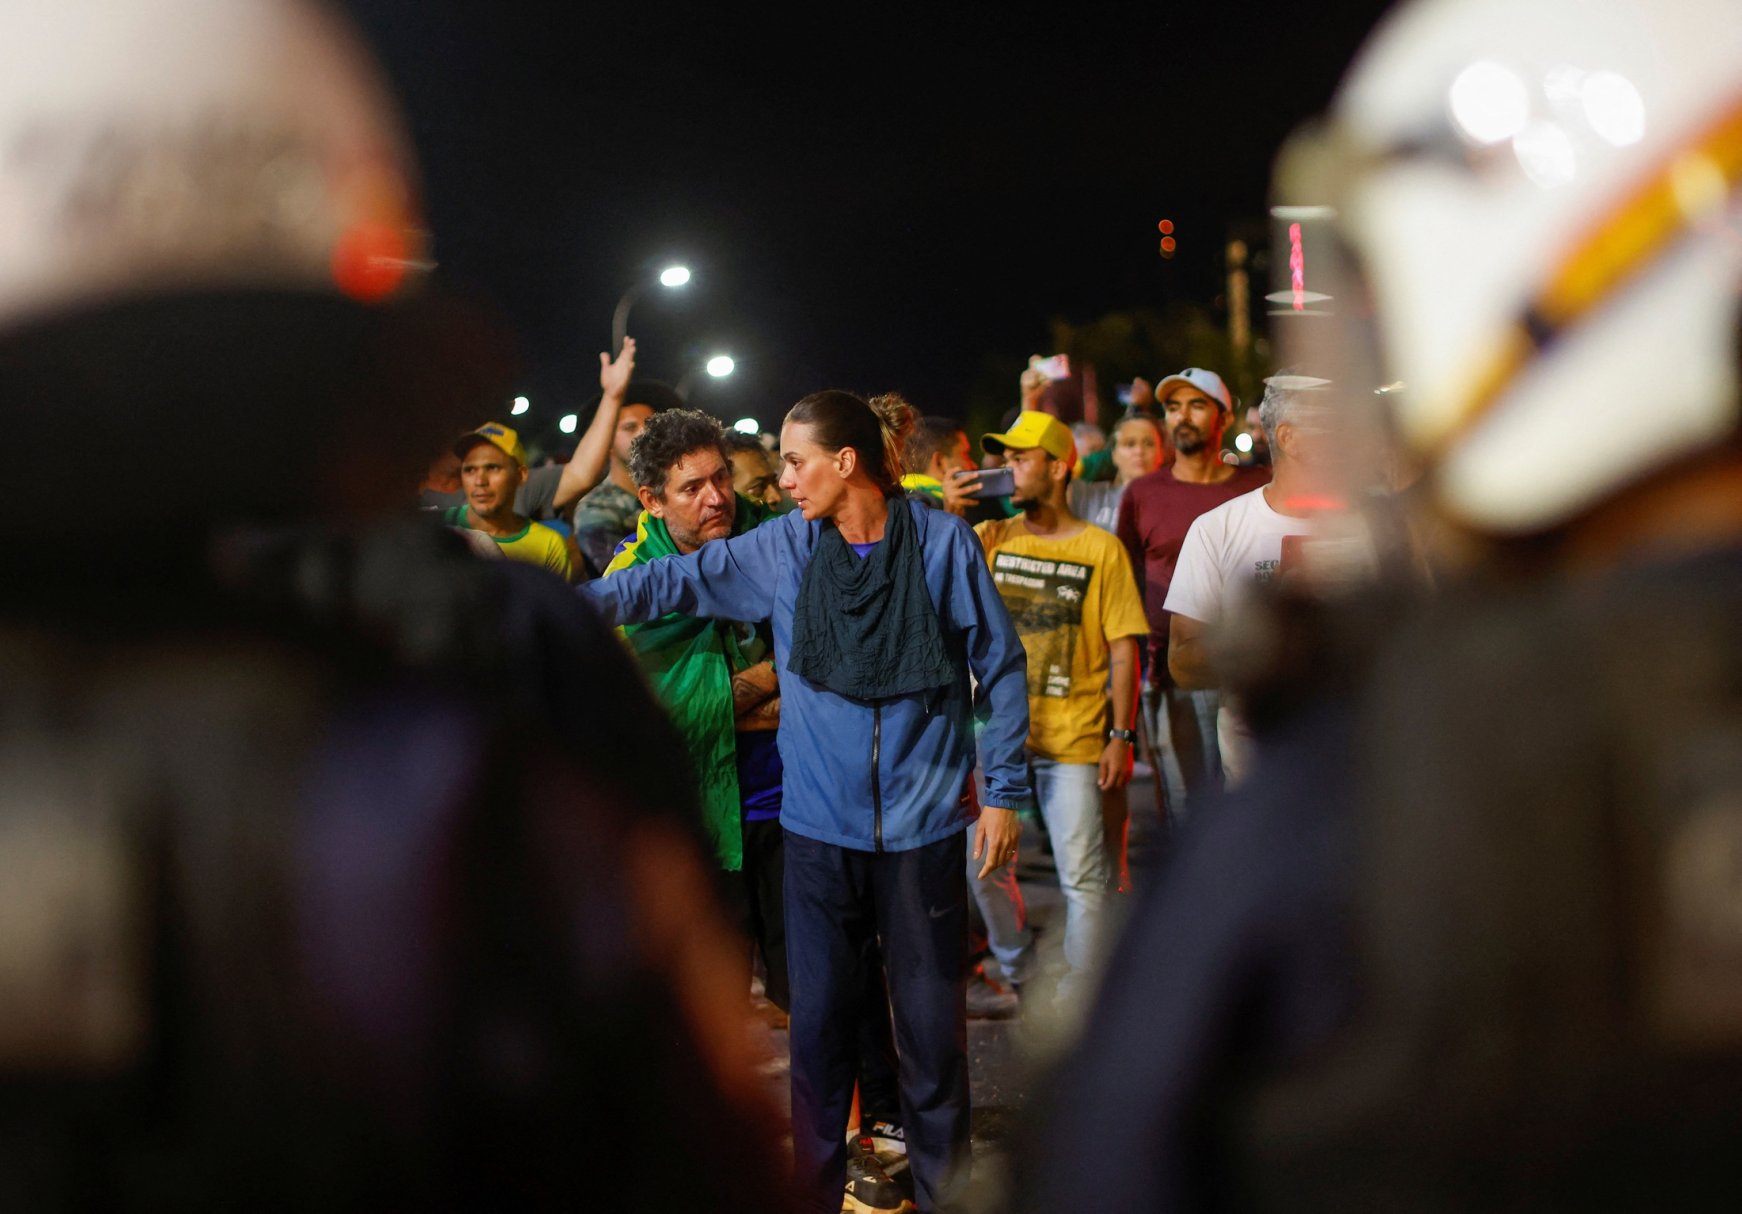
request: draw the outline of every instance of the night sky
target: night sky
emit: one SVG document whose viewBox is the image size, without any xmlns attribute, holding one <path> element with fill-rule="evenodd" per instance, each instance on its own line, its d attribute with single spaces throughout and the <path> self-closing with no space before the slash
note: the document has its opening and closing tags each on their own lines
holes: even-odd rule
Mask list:
<svg viewBox="0 0 1742 1214">
<path fill-rule="evenodd" d="M 923 411 L 961 415 L 971 385 L 993 359 L 1007 359 L 1012 383 L 1026 353 L 1046 352 L 1047 322 L 1184 299 L 1209 305 L 1218 290 L 1227 224 L 1263 217 L 1270 158 L 1286 132 L 1323 107 L 1343 66 L 1385 6 L 1377 0 L 1347 0 L 1336 8 L 1245 4 L 1120 6 L 951 4 L 909 14 L 892 7 L 734 8 L 725 5 L 480 3 L 475 0 L 349 0 L 406 106 L 422 166 L 441 279 L 500 313 L 520 337 L 535 438 L 596 391 L 597 354 L 609 344 L 611 311 L 622 289 L 671 260 L 685 260 L 697 275 L 683 296 L 653 288 L 631 315 L 644 373 L 670 381 L 717 349 L 740 360 L 732 380 L 700 383 L 692 401 L 728 419 L 753 414 L 770 426 L 803 393 L 828 386 L 905 392 Z M 1176 221 L 1181 253 L 1169 263 L 1157 256 L 1159 218 Z"/>
</svg>

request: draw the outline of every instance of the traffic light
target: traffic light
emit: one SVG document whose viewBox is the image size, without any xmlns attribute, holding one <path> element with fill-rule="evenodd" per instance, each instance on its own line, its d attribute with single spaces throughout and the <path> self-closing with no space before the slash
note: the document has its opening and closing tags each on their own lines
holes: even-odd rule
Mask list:
<svg viewBox="0 0 1742 1214">
<path fill-rule="evenodd" d="M 1177 249 L 1177 242 L 1174 235 L 1175 225 L 1171 219 L 1161 219 L 1157 225 L 1161 235 L 1159 246 L 1160 256 L 1164 259 L 1172 259 Z"/>
</svg>

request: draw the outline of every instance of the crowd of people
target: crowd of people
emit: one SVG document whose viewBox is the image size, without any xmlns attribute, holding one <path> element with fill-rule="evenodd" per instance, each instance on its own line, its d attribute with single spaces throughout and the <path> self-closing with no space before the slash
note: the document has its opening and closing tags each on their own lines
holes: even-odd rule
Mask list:
<svg viewBox="0 0 1742 1214">
<path fill-rule="evenodd" d="M 479 410 L 502 387 L 491 326 L 440 293 L 399 292 L 414 255 L 348 260 L 359 243 L 418 230 L 409 154 L 364 55 L 330 16 L 297 0 L 157 0 L 62 15 L 90 59 L 62 80 L 43 21 L 0 41 L 9 223 L 0 255 L 0 391 L 26 502 L 64 491 L 62 453 L 78 447 L 107 490 L 170 521 L 106 543 L 101 516 L 72 515 L 50 543 L 19 544 L 0 596 L 0 1206 L 10 1209 L 522 1207 L 954 1213 L 974 1202 L 967 1022 L 974 991 L 1049 1032 L 1047 1075 L 1010 1159 L 1015 1210 L 1730 1209 L 1742 1102 L 1742 813 L 1742 556 L 1742 129 L 1734 0 L 1535 0 L 1413 0 L 1356 65 L 1327 121 L 1289 145 L 1278 190 L 1328 199 L 1357 307 L 1275 322 L 1288 365 L 1242 402 L 1216 367 L 1164 368 L 1104 433 L 1048 387 L 1063 359 L 1031 364 L 1000 427 L 980 433 L 891 393 L 811 392 L 766 436 L 736 434 L 636 370 L 636 341 L 599 356 L 599 396 L 574 449 L 534 467 L 521 434 Z M 753 989 L 789 1032 L 791 1119 L 773 1116 L 749 1052 Z M 1017 862 L 1044 838 L 1063 899 L 1060 962 L 1043 965 Z M 1157 784 L 1162 868 L 1130 898 L 1127 788 L 1141 764 Z M 150 208 L 113 201 L 47 145 L 34 99 L 65 91 L 65 139 Z M 1502 217 L 1491 248 L 1436 250 L 1416 239 L 1472 209 Z M 183 131 L 187 114 L 224 113 L 278 134 L 260 145 Z M 240 158 L 218 188 L 150 193 L 211 155 Z M 1255 460 L 1227 452 L 1243 414 L 1256 417 Z M 366 433 L 405 435 L 394 452 L 358 457 Z M 144 142 L 114 163 L 118 130 Z"/>
<path fill-rule="evenodd" d="M 1285 540 L 1307 528 L 1248 521 L 1301 519 L 1286 461 L 1269 500 L 1270 470 L 1223 457 L 1237 405 L 1220 375 L 1200 367 L 1165 376 L 1112 427 L 1110 457 L 1097 472 L 1080 466 L 1076 434 L 1031 387 L 1005 429 L 971 438 L 953 418 L 920 414 L 901 397 L 826 392 L 801 401 L 769 440 L 725 430 L 715 418 L 635 387 L 633 341 L 601 361 L 602 403 L 570 463 L 612 440 L 609 473 L 579 484 L 571 526 L 554 530 L 513 513 L 509 492 L 530 482 L 515 434 L 493 421 L 455 444 L 468 505 L 431 508 L 488 553 L 570 572 L 547 557 L 567 529 L 584 597 L 615 623 L 683 740 L 717 866 L 724 920 L 743 937 L 737 987 L 748 995 L 753 974 L 791 1032 L 794 1146 L 802 1197 L 818 1210 L 842 1199 L 859 1210 L 948 1207 L 967 1171 L 966 991 L 1010 995 L 1000 1009 L 1069 1029 L 1087 1009 L 1119 918 L 1114 901 L 1127 885 L 1125 788 L 1140 757 L 1163 783 L 1164 832 L 1220 785 L 1234 735 L 1216 728 L 1217 700 L 1201 634 L 1220 620 L 1222 599 L 1286 573 Z M 1064 900 L 1062 968 L 1043 974 L 1016 870 L 1022 809 L 1046 839 Z M 1297 451 L 1288 389 L 1272 386 L 1263 409 L 1284 461 Z M 1002 982 L 988 975 L 969 944 L 971 918 Z M 1010 481 L 990 490 L 976 446 Z"/>
</svg>

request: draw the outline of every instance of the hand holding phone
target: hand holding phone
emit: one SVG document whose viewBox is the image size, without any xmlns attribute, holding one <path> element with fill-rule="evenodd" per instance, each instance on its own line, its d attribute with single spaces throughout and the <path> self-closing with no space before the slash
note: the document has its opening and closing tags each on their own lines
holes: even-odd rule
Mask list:
<svg viewBox="0 0 1742 1214">
<path fill-rule="evenodd" d="M 1010 496 L 1014 488 L 1014 471 L 1006 466 L 982 470 L 963 470 L 954 474 L 957 481 L 972 477 L 979 477 L 979 486 L 966 495 L 977 500 L 984 500 Z"/>
<path fill-rule="evenodd" d="M 1060 353 L 1044 359 L 1037 356 L 1031 356 L 1029 369 L 1047 380 L 1055 382 L 1069 378 L 1071 373 L 1068 355 Z"/>
</svg>

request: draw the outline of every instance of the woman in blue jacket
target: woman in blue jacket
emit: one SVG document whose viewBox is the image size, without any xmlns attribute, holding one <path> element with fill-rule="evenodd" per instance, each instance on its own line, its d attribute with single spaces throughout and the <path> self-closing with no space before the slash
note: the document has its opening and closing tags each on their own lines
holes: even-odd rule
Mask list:
<svg viewBox="0 0 1742 1214">
<path fill-rule="evenodd" d="M 746 621 L 771 620 L 783 701 L 778 743 L 785 770 L 784 803 L 795 1172 L 804 1201 L 835 1214 L 845 1181 L 847 1123 L 855 1076 L 863 946 L 872 932 L 881 939 L 890 987 L 909 1158 L 922 1210 L 947 1209 L 967 1174 L 969 1109 L 963 977 L 967 920 L 964 847 L 970 819 L 963 795 L 973 765 L 976 721 L 988 793 L 974 833 L 974 854 L 986 872 L 1016 859 L 1017 808 L 1030 802 L 1025 753 L 1028 725 L 1025 657 L 973 532 L 960 518 L 907 501 L 899 489 L 901 441 L 914 422 L 911 408 L 892 400 L 879 411 L 849 392 L 827 391 L 801 399 L 782 425 L 782 485 L 799 509 L 744 534 L 584 586 L 580 592 L 613 623 L 648 620 L 669 612 Z"/>
</svg>

